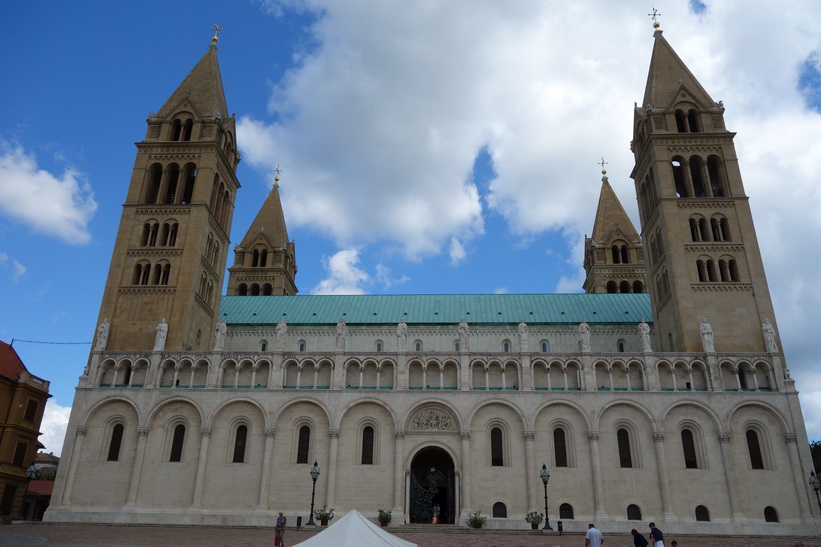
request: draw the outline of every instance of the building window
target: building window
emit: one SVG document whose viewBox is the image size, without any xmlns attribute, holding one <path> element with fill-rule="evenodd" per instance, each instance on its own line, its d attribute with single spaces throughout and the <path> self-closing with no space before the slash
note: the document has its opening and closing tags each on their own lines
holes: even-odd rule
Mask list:
<svg viewBox="0 0 821 547">
<path fill-rule="evenodd" d="M 297 458 L 296 463 L 308 463 L 310 440 L 310 427 L 304 424 L 299 430 L 297 453 Z"/>
<path fill-rule="evenodd" d="M 503 449 L 503 441 L 502 430 L 498 427 L 491 428 L 491 466 L 504 466 Z"/>
<path fill-rule="evenodd" d="M 505 341 L 504 340 L 502 349 L 504 353 L 510 352 L 510 343 L 509 341 Z"/>
<path fill-rule="evenodd" d="M 689 429 L 683 429 L 681 432 L 681 438 L 682 442 L 685 465 L 686 468 L 698 468 L 698 464 L 694 439 L 692 431 Z"/>
<path fill-rule="evenodd" d="M 361 464 L 366 465 L 370 465 L 374 463 L 374 428 L 370 426 L 366 426 L 362 432 L 362 447 Z"/>
<path fill-rule="evenodd" d="M 495 502 L 492 508 L 492 514 L 493 518 L 507 518 L 507 509 L 505 504 L 501 502 Z"/>
<path fill-rule="evenodd" d="M 179 423 L 174 429 L 173 437 L 169 462 L 181 462 L 182 452 L 185 433 L 185 426 Z"/>
<path fill-rule="evenodd" d="M 709 522 L 710 520 L 709 511 L 704 505 L 700 505 L 695 508 L 695 513 L 696 521 L 700 521 Z"/>
<path fill-rule="evenodd" d="M 35 420 L 38 408 L 38 402 L 33 399 L 29 399 L 27 403 L 26 410 L 24 415 L 24 419 L 28 421 L 33 421 Z"/>
<path fill-rule="evenodd" d="M 109 445 L 109 449 L 107 457 L 107 461 L 118 461 L 124 430 L 123 424 L 117 424 L 113 427 Z"/>
<path fill-rule="evenodd" d="M 416 352 L 420 352 L 423 351 L 423 345 L 421 341 L 420 340 L 416 340 L 414 343 L 415 350 Z M 457 349 L 458 351 L 458 346 Z"/>
<path fill-rule="evenodd" d="M 306 342 L 301 340 L 300 340 L 298 344 L 299 352 L 305 352 L 306 350 Z"/>
<path fill-rule="evenodd" d="M 559 427 L 559 428 L 554 429 L 553 433 L 555 464 L 556 467 L 567 467 L 568 465 L 567 460 L 566 437 L 564 429 Z"/>
<path fill-rule="evenodd" d="M 12 463 L 14 466 L 25 467 L 25 461 L 26 455 L 28 448 L 27 444 L 23 442 L 18 442 L 15 450 Z"/>
<path fill-rule="evenodd" d="M 574 511 L 573 506 L 567 503 L 562 503 L 559 508 L 559 519 L 574 519 Z"/>
<path fill-rule="evenodd" d="M 759 441 L 758 434 L 755 430 L 749 429 L 746 433 L 746 437 L 752 469 L 764 469 L 764 464 Z"/>
<path fill-rule="evenodd" d="M 625 352 L 625 341 L 623 340 L 619 340 L 617 343 L 617 348 L 618 352 L 623 353 Z"/>
<path fill-rule="evenodd" d="M 619 453 L 620 467 L 625 468 L 631 468 L 633 467 L 631 451 L 629 434 L 627 430 L 621 427 L 617 432 L 618 450 Z"/>
<path fill-rule="evenodd" d="M 383 350 L 383 342 L 380 340 L 375 343 L 375 351 L 378 352 L 382 352 Z"/>
<path fill-rule="evenodd" d="M 248 429 L 246 425 L 239 425 L 236 430 L 234 444 L 233 459 L 233 463 L 243 463 L 245 460 L 245 454 L 247 438 L 247 433 Z"/>
<path fill-rule="evenodd" d="M 547 353 L 549 350 L 549 346 L 547 341 L 542 341 L 540 345 L 541 345 L 541 352 L 543 353 Z"/>
<path fill-rule="evenodd" d="M 778 514 L 775 508 L 771 506 L 767 506 L 764 510 L 764 516 L 766 522 L 779 522 Z"/>
<path fill-rule="evenodd" d="M 630 504 L 627 508 L 627 520 L 642 520 L 641 510 L 638 506 L 634 504 Z"/>
</svg>

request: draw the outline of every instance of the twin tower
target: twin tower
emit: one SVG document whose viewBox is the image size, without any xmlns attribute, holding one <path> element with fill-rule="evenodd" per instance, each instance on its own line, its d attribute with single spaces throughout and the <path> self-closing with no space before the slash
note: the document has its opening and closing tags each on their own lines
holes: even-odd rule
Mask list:
<svg viewBox="0 0 821 547">
<path fill-rule="evenodd" d="M 733 143 L 734 134 L 725 128 L 723 104 L 712 99 L 657 29 L 643 102 L 635 107 L 631 147 L 635 157 L 634 178 L 641 224 L 640 238 L 605 177 L 593 232 L 585 243 L 586 292 L 648 292 L 651 296 L 657 352 L 701 352 L 700 324 L 707 317 L 716 335 L 717 352 L 757 352 L 766 350 L 760 327 L 767 318 L 774 324 L 774 314 L 752 218 Z M 149 350 L 154 346 L 156 325 L 164 319 L 169 324 L 166 351 L 210 351 L 214 346 L 235 201 L 240 184 L 235 173 L 241 156 L 237 150 L 235 118 L 228 114 L 214 43 L 159 111 L 149 116 L 145 139 L 137 144 L 137 153 L 98 319 L 111 321 L 107 350 Z M 229 270 L 228 295 L 294 295 L 297 291 L 294 279 L 297 270 L 294 245 L 289 240 L 276 183 L 244 238 L 234 249 L 235 261 Z"/>
</svg>

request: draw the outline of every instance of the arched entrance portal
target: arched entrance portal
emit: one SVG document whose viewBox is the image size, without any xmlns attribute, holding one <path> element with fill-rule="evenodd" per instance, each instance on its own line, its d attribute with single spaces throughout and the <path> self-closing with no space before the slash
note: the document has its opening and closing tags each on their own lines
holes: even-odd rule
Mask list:
<svg viewBox="0 0 821 547">
<path fill-rule="evenodd" d="M 455 470 L 453 460 L 443 449 L 435 447 L 428 447 L 418 452 L 411 462 L 410 485 L 410 523 L 430 523 L 432 518 L 432 508 L 437 503 L 440 508 L 440 522 L 450 524 L 455 522 L 456 507 L 455 482 Z"/>
</svg>

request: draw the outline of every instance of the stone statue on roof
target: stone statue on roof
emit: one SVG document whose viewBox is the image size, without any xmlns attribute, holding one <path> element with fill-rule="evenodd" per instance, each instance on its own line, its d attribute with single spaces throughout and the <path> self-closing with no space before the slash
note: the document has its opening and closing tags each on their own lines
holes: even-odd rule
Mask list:
<svg viewBox="0 0 821 547">
<path fill-rule="evenodd" d="M 650 337 L 650 327 L 646 322 L 643 316 L 642 319 L 638 326 L 638 333 L 639 331 L 642 347 L 642 351 L 646 353 L 652 352 L 651 342 Z"/>
<path fill-rule="evenodd" d="M 578 327 L 579 339 L 579 346 L 581 352 L 590 352 L 590 336 L 591 330 L 585 319 L 582 320 Z"/>
<path fill-rule="evenodd" d="M 397 341 L 397 347 L 398 351 L 407 351 L 407 345 L 408 327 L 403 317 L 398 324 L 396 329 Z"/>
<path fill-rule="evenodd" d="M 523 318 L 521 318 L 519 324 L 517 328 L 519 336 L 520 346 L 520 351 L 525 352 L 529 351 L 529 336 L 528 327 Z"/>
<path fill-rule="evenodd" d="M 469 338 L 470 330 L 469 326 L 464 317 L 460 321 L 458 328 L 460 348 L 460 351 L 469 351 Z"/>
<path fill-rule="evenodd" d="M 227 331 L 227 326 L 224 319 L 222 317 L 217 325 L 215 333 L 215 345 L 213 351 L 217 352 L 221 352 L 224 348 L 225 338 Z"/>
<path fill-rule="evenodd" d="M 715 353 L 714 342 L 714 336 L 712 328 L 706 317 L 704 317 L 700 326 L 700 330 L 703 348 L 706 353 Z"/>
<path fill-rule="evenodd" d="M 285 336 L 287 332 L 287 325 L 284 318 L 280 318 L 280 319 L 276 327 L 276 351 L 283 351 L 285 342 Z"/>
<path fill-rule="evenodd" d="M 110 326 L 108 318 L 105 318 L 100 324 L 97 330 L 96 344 L 94 349 L 100 351 L 105 350 L 106 345 L 110 330 Z"/>
<path fill-rule="evenodd" d="M 337 324 L 336 329 L 336 350 L 345 350 L 345 339 L 347 328 L 345 323 L 344 318 L 340 318 Z"/>
<path fill-rule="evenodd" d="M 162 318 L 161 322 L 156 326 L 155 333 L 155 341 L 153 351 L 163 351 L 165 348 L 168 330 L 168 325 L 165 318 Z"/>
</svg>

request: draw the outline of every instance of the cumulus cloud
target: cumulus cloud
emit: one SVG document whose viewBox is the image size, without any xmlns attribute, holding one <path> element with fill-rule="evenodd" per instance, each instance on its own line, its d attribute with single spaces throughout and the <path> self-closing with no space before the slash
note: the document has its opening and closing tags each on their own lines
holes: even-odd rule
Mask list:
<svg viewBox="0 0 821 547">
<path fill-rule="evenodd" d="M 0 266 L 7 265 L 10 261 L 12 269 L 12 282 L 16 282 L 26 273 L 27 269 L 26 267 L 15 259 L 10 257 L 7 253 L 0 252 Z"/>
<path fill-rule="evenodd" d="M 341 276 L 332 273 L 316 290 L 362 290 L 368 276 L 356 266 L 360 257 L 391 246 L 413 261 L 444 253 L 458 264 L 468 250 L 482 243 L 487 215 L 500 213 L 510 234 L 527 241 L 547 231 L 562 233 L 567 247 L 555 253 L 569 258 L 579 272 L 560 279 L 559 291 L 580 289 L 583 233 L 590 231 L 600 186 L 598 161 L 604 155 L 611 184 L 638 228 L 634 188 L 629 176 L 635 161 L 628 147 L 632 138 L 633 104 L 642 100 L 653 38 L 646 11 L 628 3 L 596 3 L 596 17 L 589 17 L 590 3 L 455 1 L 410 8 L 408 3 L 322 0 L 263 0 L 269 13 L 303 9 L 316 14 L 310 27 L 310 50 L 297 53 L 298 62 L 274 87 L 269 103 L 270 117 L 243 117 L 237 130 L 245 159 L 266 170 L 281 162 L 297 184 L 283 189 L 283 200 L 291 224 L 315 229 L 338 242 Z M 821 308 L 821 287 L 817 284 L 815 259 L 806 244 L 821 239 L 821 191 L 814 168 L 821 153 L 821 114 L 808 103 L 807 61 L 819 59 L 821 38 L 810 22 L 821 17 L 821 3 L 798 0 L 787 11 L 777 4 L 760 2 L 753 10 L 743 3 L 695 1 L 668 5 L 661 18 L 666 37 L 714 100 L 725 101 L 727 128 L 738 132 L 735 141 L 790 368 L 796 377 L 815 366 L 812 310 Z M 495 175 L 486 183 L 473 183 L 472 168 L 480 154 L 487 154 Z"/>
<path fill-rule="evenodd" d="M 328 277 L 322 281 L 312 290 L 312 294 L 329 295 L 340 295 L 365 294 L 361 284 L 369 280 L 368 274 L 357 266 L 359 262 L 359 251 L 355 249 L 346 249 L 338 252 L 323 261 Z"/>
<path fill-rule="evenodd" d="M 97 208 L 91 188 L 82 173 L 70 168 L 65 169 L 62 174 L 56 175 L 39 168 L 35 156 L 26 153 L 21 147 L 0 140 L 0 213 L 29 226 L 37 232 L 57 237 L 71 244 L 87 244 L 91 238 L 88 225 Z"/>
<path fill-rule="evenodd" d="M 55 455 L 60 456 L 62 449 L 71 410 L 71 407 L 64 407 L 59 405 L 54 399 L 50 399 L 46 405 L 40 429 L 42 433 L 38 439 L 45 447 L 45 452 L 53 452 Z"/>
</svg>

